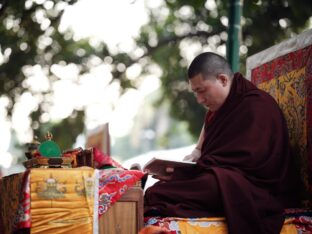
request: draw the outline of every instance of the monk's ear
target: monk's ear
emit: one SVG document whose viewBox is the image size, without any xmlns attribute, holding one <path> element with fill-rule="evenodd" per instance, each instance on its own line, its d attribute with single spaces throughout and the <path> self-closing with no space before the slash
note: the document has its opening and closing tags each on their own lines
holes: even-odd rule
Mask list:
<svg viewBox="0 0 312 234">
<path fill-rule="evenodd" d="M 230 80 L 228 76 L 229 75 L 223 74 L 222 73 L 218 75 L 217 78 L 217 79 L 222 85 L 224 87 L 230 84 Z"/>
</svg>

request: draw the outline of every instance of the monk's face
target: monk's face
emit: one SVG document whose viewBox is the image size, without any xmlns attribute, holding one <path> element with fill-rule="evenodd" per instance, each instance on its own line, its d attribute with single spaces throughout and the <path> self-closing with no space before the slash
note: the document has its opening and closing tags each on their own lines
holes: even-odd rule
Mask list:
<svg viewBox="0 0 312 234">
<path fill-rule="evenodd" d="M 228 76 L 224 74 L 221 74 L 216 77 L 209 77 L 208 79 L 204 79 L 203 75 L 202 74 L 198 74 L 190 79 L 189 82 L 191 88 L 195 95 L 197 99 L 197 102 L 203 105 L 208 108 L 209 108 L 210 111 L 217 111 L 222 105 L 225 101 L 229 93 L 230 87 L 230 80 Z"/>
</svg>

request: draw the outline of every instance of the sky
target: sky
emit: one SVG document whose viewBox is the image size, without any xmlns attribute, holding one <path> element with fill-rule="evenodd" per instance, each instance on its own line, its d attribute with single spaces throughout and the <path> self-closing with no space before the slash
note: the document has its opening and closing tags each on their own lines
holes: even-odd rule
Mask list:
<svg viewBox="0 0 312 234">
<path fill-rule="evenodd" d="M 156 69 L 154 74 L 143 78 L 140 87 L 136 90 L 129 90 L 124 96 L 119 97 L 118 90 L 119 84 L 107 85 L 112 78 L 108 68 L 100 64 L 92 69 L 91 73 L 81 76 L 78 83 L 76 79 L 78 72 L 77 68 L 71 65 L 65 66 L 54 65 L 51 69 L 53 73 L 60 75 L 61 79 L 53 84 L 54 95 L 51 99 L 53 103 L 50 113 L 43 117 L 47 122 L 63 118 L 69 115 L 74 108 L 86 107 L 86 127 L 90 130 L 106 122 L 110 123 L 110 133 L 112 138 L 126 135 L 130 130 L 135 116 L 146 95 L 159 88 L 159 73 Z M 106 43 L 111 51 L 121 50 L 129 53 L 133 48 L 133 39 L 138 33 L 141 26 L 147 22 L 147 15 L 144 4 L 149 4 L 149 7 L 157 7 L 161 1 L 155 0 L 146 1 L 140 0 L 133 1 L 119 0 L 110 1 L 106 0 L 80 0 L 75 5 L 66 7 L 60 27 L 60 31 L 72 28 L 76 39 L 87 37 L 91 38 L 91 44 L 102 40 Z M 0 138 L 2 142 L 0 146 L 0 165 L 4 168 L 9 168 L 15 159 L 10 150 L 11 138 L 11 129 L 16 131 L 18 141 L 23 144 L 32 141 L 29 114 L 40 101 L 40 96 L 34 96 L 29 93 L 24 93 L 17 102 L 14 108 L 14 116 L 11 123 L 6 120 L 4 108 L 9 104 L 7 98 L 0 98 Z M 25 84 L 39 93 L 49 88 L 49 81 L 41 67 L 36 66 L 24 69 L 29 76 Z M 129 72 L 129 77 L 134 76 L 140 68 L 134 66 Z M 68 86 L 71 90 L 71 97 L 68 99 Z M 34 0 L 39 3 L 46 0 Z"/>
</svg>

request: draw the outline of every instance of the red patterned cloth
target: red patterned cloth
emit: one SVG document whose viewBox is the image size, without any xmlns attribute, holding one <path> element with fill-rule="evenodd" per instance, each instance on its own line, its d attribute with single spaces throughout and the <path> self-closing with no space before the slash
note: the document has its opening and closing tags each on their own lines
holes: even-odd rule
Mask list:
<svg viewBox="0 0 312 234">
<path fill-rule="evenodd" d="M 295 226 L 299 234 L 300 233 L 312 233 L 312 210 L 306 209 L 286 209 L 284 215 L 286 220 L 291 221 Z"/>
<path fill-rule="evenodd" d="M 30 171 L 28 170 L 25 174 L 24 180 L 23 182 L 23 186 L 21 194 L 22 194 L 18 208 L 18 211 L 16 219 L 17 222 L 16 227 L 18 229 L 27 228 L 31 227 L 30 208 L 31 197 L 30 193 L 29 174 Z"/>
<path fill-rule="evenodd" d="M 135 170 L 128 170 L 124 168 L 117 162 L 111 157 L 105 154 L 99 150 L 93 147 L 94 164 L 96 168 L 110 167 L 110 168 L 99 171 L 99 216 L 103 215 L 127 190 L 129 188 L 134 185 L 142 178 L 145 173 L 141 171 Z"/>
<path fill-rule="evenodd" d="M 99 173 L 99 216 L 103 215 L 121 196 L 125 193 L 128 188 L 134 185 L 137 181 L 141 179 L 144 174 L 142 171 L 134 170 L 126 170 L 122 168 L 114 168 L 110 169 L 102 170 Z"/>
<path fill-rule="evenodd" d="M 114 160 L 113 160 L 111 156 L 105 154 L 96 148 L 93 148 L 93 152 L 94 162 L 95 168 L 100 168 L 104 166 L 110 166 L 119 168 L 123 168 L 119 163 Z"/>
</svg>

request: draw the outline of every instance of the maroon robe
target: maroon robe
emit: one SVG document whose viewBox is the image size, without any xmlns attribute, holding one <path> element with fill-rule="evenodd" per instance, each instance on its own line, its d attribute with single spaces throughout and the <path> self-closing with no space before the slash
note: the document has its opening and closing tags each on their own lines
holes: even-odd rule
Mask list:
<svg viewBox="0 0 312 234">
<path fill-rule="evenodd" d="M 207 114 L 205 125 L 205 132 L 201 158 L 198 160 L 195 170 L 189 171 L 176 171 L 171 181 L 157 183 L 146 191 L 145 198 L 145 215 L 156 213 L 163 216 L 190 217 L 206 217 L 225 214 L 230 234 L 280 233 L 283 222 L 283 209 L 286 203 L 294 199 L 290 185 L 294 180 L 290 173 L 290 154 L 288 134 L 286 123 L 279 106 L 271 96 L 257 88 L 238 73 L 234 77 L 229 95 L 220 109 L 211 117 L 211 113 Z"/>
</svg>

